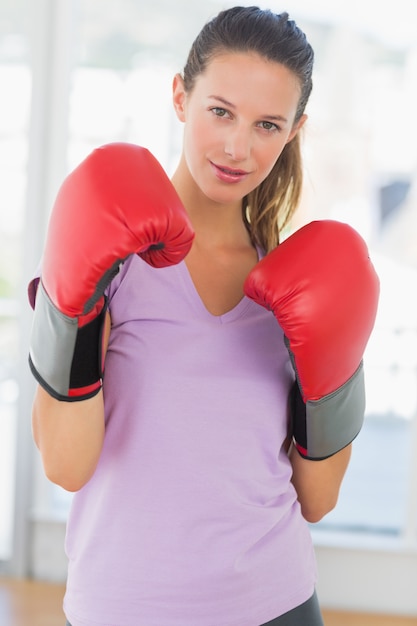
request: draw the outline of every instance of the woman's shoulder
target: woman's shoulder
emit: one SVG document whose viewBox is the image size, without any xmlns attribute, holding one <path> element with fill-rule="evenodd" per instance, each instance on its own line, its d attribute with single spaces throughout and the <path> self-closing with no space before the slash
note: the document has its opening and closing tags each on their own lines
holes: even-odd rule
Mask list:
<svg viewBox="0 0 417 626">
<path fill-rule="evenodd" d="M 155 268 L 149 264 L 137 254 L 131 254 L 125 261 L 120 263 L 117 272 L 105 290 L 109 303 L 116 298 L 118 302 L 137 297 L 142 300 L 146 293 L 148 300 L 152 293 L 152 300 L 159 294 L 167 296 L 167 288 L 171 286 L 175 281 L 172 277 L 173 266 Z"/>
<path fill-rule="evenodd" d="M 126 260 L 120 262 L 113 270 L 113 276 L 106 288 L 105 293 L 110 300 L 126 281 L 137 280 L 140 275 L 146 272 L 147 263 L 135 254 L 131 254 Z"/>
</svg>

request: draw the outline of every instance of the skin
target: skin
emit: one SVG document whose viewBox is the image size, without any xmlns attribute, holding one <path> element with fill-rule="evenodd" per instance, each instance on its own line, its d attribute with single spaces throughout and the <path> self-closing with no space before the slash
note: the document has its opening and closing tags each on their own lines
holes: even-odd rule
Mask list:
<svg viewBox="0 0 417 626">
<path fill-rule="evenodd" d="M 235 307 L 242 298 L 244 280 L 258 259 L 242 219 L 241 206 L 242 198 L 259 185 L 269 173 L 287 143 L 292 140 L 307 119 L 305 115 L 296 123 L 294 122 L 300 90 L 296 77 L 283 66 L 251 53 L 224 53 L 213 58 L 203 74 L 198 77 L 191 92 L 186 92 L 181 75 L 176 75 L 173 82 L 173 102 L 176 115 L 184 127 L 183 151 L 172 181 L 189 215 L 195 231 L 195 240 L 185 262 L 202 301 L 212 315 L 221 315 Z M 54 400 L 39 386 L 33 405 L 33 434 L 42 456 L 45 472 L 49 479 L 70 491 L 77 491 L 90 479 L 98 462 L 104 439 L 104 413 L 102 392 L 89 400 L 67 403 Z M 329 459 L 314 462 L 303 459 L 291 444 L 288 453 L 293 469 L 293 480 L 304 517 L 310 522 L 317 522 L 335 506 L 342 480 L 350 458 L 350 446 Z M 107 315 L 105 336 L 107 341 L 112 321 Z"/>
</svg>

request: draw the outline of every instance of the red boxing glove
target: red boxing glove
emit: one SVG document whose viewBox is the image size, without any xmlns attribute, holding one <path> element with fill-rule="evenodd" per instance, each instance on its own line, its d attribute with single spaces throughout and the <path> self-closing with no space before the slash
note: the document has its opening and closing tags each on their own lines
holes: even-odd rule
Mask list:
<svg viewBox="0 0 417 626">
<path fill-rule="evenodd" d="M 61 400 L 81 400 L 95 395 L 101 387 L 102 371 L 100 341 L 105 309 L 104 290 L 129 255 L 136 253 L 153 267 L 162 267 L 178 263 L 186 256 L 192 244 L 194 234 L 186 212 L 173 186 L 159 163 L 148 150 L 131 144 L 115 143 L 94 150 L 65 180 L 59 192 L 51 214 L 43 257 L 41 281 L 37 292 L 29 358 L 31 369 L 38 382 L 54 397 Z"/>
<path fill-rule="evenodd" d="M 362 357 L 375 321 L 379 295 L 379 281 L 370 259 L 366 244 L 357 232 L 346 224 L 330 220 L 311 222 L 297 231 L 258 263 L 246 279 L 244 290 L 247 296 L 273 312 L 284 333 L 297 381 L 293 405 L 293 435 L 296 447 L 302 456 L 317 460 L 329 457 L 348 445 L 358 434 L 363 424 L 365 405 L 364 375 Z"/>
</svg>

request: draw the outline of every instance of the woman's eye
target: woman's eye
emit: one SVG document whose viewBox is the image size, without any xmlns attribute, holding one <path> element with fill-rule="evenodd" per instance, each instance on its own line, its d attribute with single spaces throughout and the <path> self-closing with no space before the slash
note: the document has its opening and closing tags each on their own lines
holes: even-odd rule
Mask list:
<svg viewBox="0 0 417 626">
<path fill-rule="evenodd" d="M 279 130 L 279 127 L 274 123 L 267 121 L 260 122 L 261 129 L 268 131 L 272 131 Z"/>
<path fill-rule="evenodd" d="M 211 109 L 214 114 L 219 117 L 224 117 L 227 115 L 227 111 L 223 108 L 219 107 L 214 107 Z"/>
</svg>

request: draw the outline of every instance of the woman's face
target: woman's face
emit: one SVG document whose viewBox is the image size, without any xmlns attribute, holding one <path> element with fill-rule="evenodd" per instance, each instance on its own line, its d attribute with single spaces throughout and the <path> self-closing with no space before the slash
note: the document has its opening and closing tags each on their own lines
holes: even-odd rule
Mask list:
<svg viewBox="0 0 417 626">
<path fill-rule="evenodd" d="M 215 202 L 224 203 L 237 202 L 255 188 L 267 177 L 285 146 L 294 136 L 305 120 L 305 116 L 294 126 L 294 121 L 300 94 L 300 86 L 294 74 L 282 65 L 252 53 L 225 53 L 215 57 L 209 64 L 204 73 L 198 76 L 191 92 L 185 92 L 182 79 L 178 74 L 174 80 L 174 105 L 179 119 L 185 124 L 184 131 L 183 161 L 195 183 L 206 196 Z"/>
</svg>

